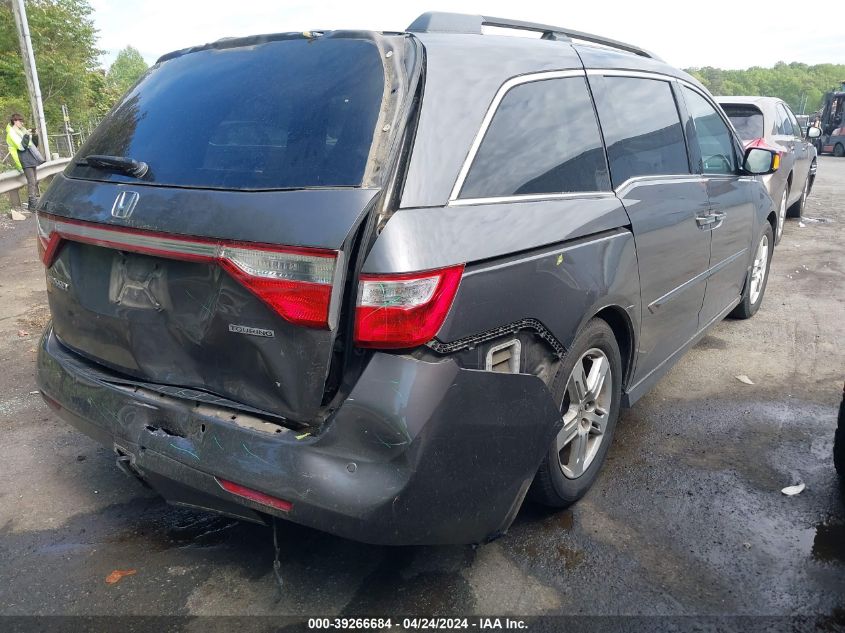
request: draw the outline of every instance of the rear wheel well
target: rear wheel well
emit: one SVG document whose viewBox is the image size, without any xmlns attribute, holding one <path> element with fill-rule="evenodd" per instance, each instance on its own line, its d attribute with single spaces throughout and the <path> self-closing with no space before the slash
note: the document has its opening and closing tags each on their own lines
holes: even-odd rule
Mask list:
<svg viewBox="0 0 845 633">
<path fill-rule="evenodd" d="M 627 386 L 633 361 L 634 339 L 633 327 L 627 314 L 620 306 L 608 306 L 597 313 L 595 317 L 603 320 L 610 326 L 618 345 L 622 359 L 623 375 L 623 388 Z"/>
</svg>

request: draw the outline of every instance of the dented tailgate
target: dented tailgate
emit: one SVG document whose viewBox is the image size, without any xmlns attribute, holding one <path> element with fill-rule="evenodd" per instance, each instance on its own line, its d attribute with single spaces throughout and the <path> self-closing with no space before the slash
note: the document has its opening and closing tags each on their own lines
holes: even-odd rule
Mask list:
<svg viewBox="0 0 845 633">
<path fill-rule="evenodd" d="M 378 196 L 408 83 L 406 63 L 415 46 L 403 35 L 340 31 L 325 33 L 296 33 L 225 40 L 166 55 L 124 96 L 50 188 L 38 209 L 39 245 L 46 270 L 54 333 L 64 347 L 136 381 L 202 391 L 303 425 L 317 421 L 330 377 L 352 249 L 359 229 Z"/>
<path fill-rule="evenodd" d="M 321 404 L 337 328 L 346 259 L 344 250 L 375 192 L 363 190 L 265 193 L 275 218 L 277 240 L 299 245 L 307 239 L 313 221 L 321 219 L 320 209 L 331 209 L 331 230 L 323 232 L 315 248 L 293 248 L 294 257 L 316 253 L 316 262 L 330 265 L 325 291 L 329 304 L 325 323 L 296 323 L 294 317 L 282 315 L 238 276 L 239 269 L 217 256 L 228 253 L 227 245 L 234 244 L 235 254 L 249 253 L 269 231 L 258 231 L 261 213 L 253 214 L 257 221 L 237 229 L 238 241 L 212 235 L 192 236 L 117 226 L 97 217 L 98 199 L 116 198 L 126 187 L 103 183 L 67 183 L 78 195 L 62 195 L 62 204 L 52 204 L 53 194 L 63 191 L 60 183 L 40 211 L 38 224 L 59 237 L 42 236 L 47 257 L 48 296 L 56 335 L 69 349 L 133 378 L 154 383 L 200 389 L 302 423 L 312 420 Z M 216 204 L 218 234 L 231 233 L 226 218 L 247 205 L 234 194 L 225 197 L 233 207 Z M 150 221 L 156 214 L 145 214 L 142 205 L 149 199 L 149 208 L 167 208 L 160 199 L 166 191 L 134 187 L 139 194 L 137 215 Z M 170 204 L 192 206 L 191 197 L 203 193 L 184 190 L 171 194 Z M 72 218 L 51 211 L 67 213 L 70 206 L 85 211 Z M 272 253 L 288 254 L 291 248 L 269 246 Z M 72 202 L 87 190 L 88 196 L 77 205 Z"/>
</svg>

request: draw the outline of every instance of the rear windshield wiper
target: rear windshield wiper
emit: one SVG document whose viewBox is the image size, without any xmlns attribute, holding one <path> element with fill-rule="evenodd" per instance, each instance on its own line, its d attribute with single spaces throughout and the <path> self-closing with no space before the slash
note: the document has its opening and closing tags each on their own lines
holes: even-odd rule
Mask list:
<svg viewBox="0 0 845 633">
<path fill-rule="evenodd" d="M 86 165 L 98 169 L 118 172 L 133 176 L 137 178 L 141 178 L 148 173 L 149 167 L 147 163 L 126 157 L 103 155 L 89 155 L 75 164 L 80 165 Z"/>
</svg>

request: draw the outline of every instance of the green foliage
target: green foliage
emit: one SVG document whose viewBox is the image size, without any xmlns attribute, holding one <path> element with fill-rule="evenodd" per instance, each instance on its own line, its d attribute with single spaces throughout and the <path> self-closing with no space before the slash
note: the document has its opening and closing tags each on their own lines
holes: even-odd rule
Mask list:
<svg viewBox="0 0 845 633">
<path fill-rule="evenodd" d="M 17 35 L 13 17 L 10 6 L 3 2 L 0 6 L 0 114 L 3 128 L 8 121 L 8 117 L 14 112 L 19 112 L 26 116 L 30 115 L 30 110 Z"/>
<path fill-rule="evenodd" d="M 125 93 L 146 71 L 149 68 L 138 50 L 131 46 L 128 46 L 119 52 L 114 61 L 110 67 L 106 76 L 109 89 L 113 91 L 118 97 Z"/>
<path fill-rule="evenodd" d="M 823 95 L 827 92 L 838 88 L 845 79 L 845 64 L 822 64 L 810 66 L 797 62 L 789 63 L 779 62 L 772 68 L 753 67 L 743 70 L 726 70 L 710 67 L 686 69 L 715 95 L 737 95 L 770 96 L 782 98 L 797 113 L 801 113 L 802 99 L 805 103 L 804 113 L 809 114 L 819 109 L 822 105 Z"/>
<path fill-rule="evenodd" d="M 102 71 L 98 67 L 97 31 L 92 18 L 93 10 L 87 0 L 26 0 L 26 8 L 36 61 L 48 130 L 52 133 L 59 132 L 62 122 L 61 106 L 66 103 L 74 121 L 86 122 L 109 108 L 114 99 L 103 90 L 104 80 Z M 0 114 L 5 118 L 13 111 L 20 111 L 27 119 L 27 123 L 34 128 L 34 119 L 28 98 L 18 35 L 11 7 L 8 2 L 0 2 Z"/>
</svg>

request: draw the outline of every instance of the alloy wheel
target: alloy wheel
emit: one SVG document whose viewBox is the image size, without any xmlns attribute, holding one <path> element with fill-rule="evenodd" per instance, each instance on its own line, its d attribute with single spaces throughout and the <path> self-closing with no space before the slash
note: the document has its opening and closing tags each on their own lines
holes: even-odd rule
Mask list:
<svg viewBox="0 0 845 633">
<path fill-rule="evenodd" d="M 557 436 L 555 445 L 561 470 L 566 478 L 575 479 L 581 476 L 589 467 L 595 458 L 602 443 L 609 418 L 613 391 L 613 378 L 609 359 L 603 351 L 597 348 L 592 348 L 585 352 L 576 363 L 568 380 L 563 404 L 561 408 L 564 424 Z"/>
<path fill-rule="evenodd" d="M 782 196 L 777 218 L 777 228 L 776 243 L 779 241 L 783 233 L 786 215 L 787 207 L 788 189 L 785 189 Z"/>
<path fill-rule="evenodd" d="M 760 297 L 762 290 L 768 264 L 769 252 L 769 243 L 767 235 L 763 235 L 760 241 L 755 257 L 752 268 L 750 292 L 749 297 L 751 305 L 755 305 Z"/>
</svg>

